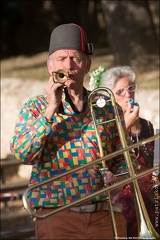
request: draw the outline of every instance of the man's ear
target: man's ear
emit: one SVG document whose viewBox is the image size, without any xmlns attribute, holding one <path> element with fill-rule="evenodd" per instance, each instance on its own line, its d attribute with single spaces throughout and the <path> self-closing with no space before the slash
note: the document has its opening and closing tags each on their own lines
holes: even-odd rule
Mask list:
<svg viewBox="0 0 160 240">
<path fill-rule="evenodd" d="M 52 63 L 49 58 L 47 61 L 47 68 L 50 75 L 52 75 L 53 70 Z"/>
<path fill-rule="evenodd" d="M 91 64 L 91 60 L 88 56 L 86 62 L 86 75 L 90 70 Z"/>
</svg>

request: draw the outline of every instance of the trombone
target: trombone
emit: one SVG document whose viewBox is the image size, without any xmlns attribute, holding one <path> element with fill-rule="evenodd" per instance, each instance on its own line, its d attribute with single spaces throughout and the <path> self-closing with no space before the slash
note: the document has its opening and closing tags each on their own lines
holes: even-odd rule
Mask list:
<svg viewBox="0 0 160 240">
<path fill-rule="evenodd" d="M 133 195 L 134 199 L 134 204 L 136 209 L 136 213 L 138 225 L 138 237 L 139 237 L 143 239 L 148 239 L 154 237 L 155 239 L 159 239 L 159 235 L 155 230 L 151 222 L 143 200 L 142 196 L 138 183 L 137 179 L 136 178 L 131 182 L 133 183 L 132 190 Z M 96 117 L 94 112 L 94 108 L 95 104 L 92 104 L 93 100 L 99 91 L 100 92 L 106 93 L 110 97 L 106 102 L 102 94 L 101 95 L 98 99 L 96 103 L 99 107 L 104 107 L 107 101 L 111 101 L 113 108 L 115 118 L 111 120 L 116 122 L 117 126 L 122 148 L 126 148 L 127 147 L 127 143 L 123 128 L 121 122 L 121 121 L 113 92 L 108 88 L 102 87 L 99 88 L 95 89 L 90 93 L 89 97 L 89 101 L 91 112 L 97 137 L 99 144 L 100 152 L 102 147 L 102 146 L 99 133 L 98 128 L 99 123 L 97 122 Z M 130 151 L 124 151 L 124 157 L 127 165 L 129 178 L 135 176 L 135 174 L 131 159 L 129 152 Z M 111 216 L 112 223 L 114 235 L 115 238 L 118 238 L 117 233 L 115 220 L 113 216 L 114 215 L 113 211 L 112 206 L 109 201 L 109 208 Z M 111 121 L 106 121 L 108 122 L 103 122 L 99 124 L 106 124 Z"/>
<path fill-rule="evenodd" d="M 98 91 L 102 92 L 107 92 L 110 96 L 107 101 L 111 101 L 115 115 L 115 119 L 110 121 L 116 121 L 117 126 L 121 142 L 122 148 L 104 157 L 102 152 L 101 157 L 93 161 L 81 166 L 66 172 L 57 176 L 44 181 L 40 183 L 35 184 L 26 189 L 22 197 L 24 207 L 32 217 L 39 218 L 44 218 L 63 210 L 72 206 L 80 203 L 91 198 L 107 192 L 109 202 L 110 200 L 110 196 L 109 192 L 114 189 L 118 187 L 122 186 L 130 182 L 133 182 L 133 193 L 136 207 L 137 211 L 138 224 L 139 230 L 138 237 L 142 239 L 160 239 L 158 234 L 153 227 L 150 221 L 139 187 L 137 180 L 142 177 L 149 174 L 154 171 L 159 167 L 154 167 L 136 175 L 133 168 L 130 156 L 129 151 L 139 146 L 155 140 L 155 139 L 160 138 L 158 134 L 139 142 L 129 146 L 127 144 L 122 125 L 120 119 L 114 95 L 110 89 L 102 87 L 94 90 L 90 93 L 89 98 L 89 102 L 92 116 L 97 137 L 99 139 L 99 134 L 98 127 L 99 123 L 96 121 L 93 108 L 97 107 L 95 103 L 93 105 L 93 99 L 96 93 L 97 96 Z M 120 182 L 110 186 L 104 186 L 104 188 L 100 190 L 95 193 L 93 193 L 88 196 L 69 204 L 55 209 L 47 214 L 43 215 L 38 215 L 30 206 L 29 202 L 28 195 L 30 191 L 43 185 L 56 180 L 69 174 L 73 173 L 89 166 L 97 163 L 102 162 L 103 166 L 102 171 L 102 176 L 104 170 L 107 170 L 106 164 L 108 160 L 116 156 L 121 155 L 119 154 L 124 154 L 128 170 L 128 178 Z M 116 239 L 117 234 L 116 225 L 113 218 L 112 224 L 115 237 Z M 102 101 L 96 102 L 99 107 L 103 107 L 106 103 L 102 96 Z M 110 209 L 111 215 L 111 219 L 112 217 L 113 209 Z M 100 124 L 106 124 L 109 122 L 104 122 Z M 102 147 L 100 143 L 100 152 Z M 101 142 L 101 140 L 97 141 Z"/>
</svg>

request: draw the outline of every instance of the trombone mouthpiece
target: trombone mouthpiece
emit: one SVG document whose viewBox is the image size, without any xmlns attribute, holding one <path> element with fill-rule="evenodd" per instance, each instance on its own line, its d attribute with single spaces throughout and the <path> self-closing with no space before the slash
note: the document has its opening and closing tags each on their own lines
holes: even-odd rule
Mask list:
<svg viewBox="0 0 160 240">
<path fill-rule="evenodd" d="M 55 83 L 59 83 L 64 84 L 66 81 L 68 77 L 68 74 L 65 70 L 61 69 L 56 72 L 52 72 L 53 80 Z"/>
</svg>

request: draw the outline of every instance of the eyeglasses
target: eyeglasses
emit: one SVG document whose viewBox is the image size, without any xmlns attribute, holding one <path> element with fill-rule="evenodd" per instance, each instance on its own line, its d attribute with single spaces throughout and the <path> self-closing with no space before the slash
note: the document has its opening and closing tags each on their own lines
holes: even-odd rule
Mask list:
<svg viewBox="0 0 160 240">
<path fill-rule="evenodd" d="M 133 84 L 127 87 L 128 88 L 120 89 L 116 92 L 114 93 L 119 96 L 124 96 L 126 92 L 126 91 L 131 92 L 135 92 L 135 91 L 137 87 L 137 85 L 135 84 Z"/>
</svg>

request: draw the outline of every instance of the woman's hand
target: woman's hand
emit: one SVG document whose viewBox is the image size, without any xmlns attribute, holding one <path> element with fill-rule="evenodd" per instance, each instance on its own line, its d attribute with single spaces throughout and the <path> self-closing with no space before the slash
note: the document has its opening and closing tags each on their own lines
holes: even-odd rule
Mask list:
<svg viewBox="0 0 160 240">
<path fill-rule="evenodd" d="M 124 113 L 124 117 L 127 130 L 129 130 L 135 123 L 139 118 L 139 111 L 140 107 L 135 105 L 132 105 L 132 104 L 128 102 L 128 106 L 126 111 Z"/>
</svg>

